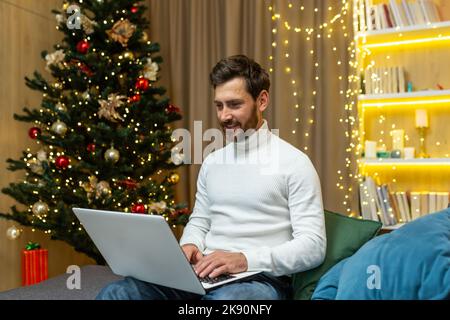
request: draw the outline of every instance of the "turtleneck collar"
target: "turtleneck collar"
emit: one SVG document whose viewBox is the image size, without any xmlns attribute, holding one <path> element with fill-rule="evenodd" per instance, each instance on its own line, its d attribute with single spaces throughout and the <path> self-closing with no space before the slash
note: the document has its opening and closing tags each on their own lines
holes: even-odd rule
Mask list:
<svg viewBox="0 0 450 320">
<path fill-rule="evenodd" d="M 267 121 L 263 118 L 263 122 L 259 129 L 249 135 L 246 135 L 238 141 L 233 143 L 236 149 L 249 151 L 255 149 L 264 145 L 268 142 L 270 136 L 270 132 Z"/>
</svg>

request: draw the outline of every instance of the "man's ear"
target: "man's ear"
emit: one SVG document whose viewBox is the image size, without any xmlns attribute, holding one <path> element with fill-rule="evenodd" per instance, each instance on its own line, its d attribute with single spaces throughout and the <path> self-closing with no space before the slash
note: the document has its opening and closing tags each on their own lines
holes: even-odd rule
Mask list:
<svg viewBox="0 0 450 320">
<path fill-rule="evenodd" d="M 269 99 L 269 94 L 267 90 L 262 90 L 258 97 L 257 102 L 258 109 L 261 113 L 262 112 L 268 107 L 270 98 Z"/>
</svg>

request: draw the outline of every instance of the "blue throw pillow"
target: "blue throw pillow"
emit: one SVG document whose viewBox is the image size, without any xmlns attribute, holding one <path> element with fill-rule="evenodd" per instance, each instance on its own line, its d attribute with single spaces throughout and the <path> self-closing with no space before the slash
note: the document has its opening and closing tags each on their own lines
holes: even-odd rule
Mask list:
<svg viewBox="0 0 450 320">
<path fill-rule="evenodd" d="M 313 293 L 311 300 L 335 300 L 336 298 L 340 276 L 345 263 L 346 263 L 349 258 L 345 258 L 331 268 L 325 275 L 321 277 Z"/>
<path fill-rule="evenodd" d="M 353 300 L 364 299 L 396 299 L 400 300 L 433 299 L 450 299 L 450 208 L 446 210 L 419 218 L 392 232 L 372 239 L 363 246 L 352 256 L 334 267 L 320 279 L 318 286 L 312 298 L 317 299 L 335 299 Z"/>
</svg>

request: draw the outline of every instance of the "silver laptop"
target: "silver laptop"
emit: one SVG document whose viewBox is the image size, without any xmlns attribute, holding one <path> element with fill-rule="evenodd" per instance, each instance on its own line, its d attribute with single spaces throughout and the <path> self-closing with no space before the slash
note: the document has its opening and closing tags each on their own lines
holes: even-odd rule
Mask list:
<svg viewBox="0 0 450 320">
<path fill-rule="evenodd" d="M 199 279 L 194 271 L 192 266 L 187 259 L 166 221 L 162 216 L 141 214 L 135 214 L 89 209 L 73 208 L 74 212 L 114 273 L 123 276 L 130 276 L 143 281 L 194 293 L 204 295 L 208 290 L 227 283 L 251 276 L 260 272 L 246 272 L 228 275 L 214 279 Z"/>
</svg>

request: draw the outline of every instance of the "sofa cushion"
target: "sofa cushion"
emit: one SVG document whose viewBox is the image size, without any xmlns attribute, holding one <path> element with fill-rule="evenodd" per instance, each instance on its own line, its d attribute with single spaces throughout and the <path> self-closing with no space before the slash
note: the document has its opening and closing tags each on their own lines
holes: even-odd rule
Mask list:
<svg viewBox="0 0 450 320">
<path fill-rule="evenodd" d="M 446 210 L 419 218 L 388 234 L 383 235 L 371 240 L 362 247 L 351 257 L 342 263 L 332 268 L 320 281 L 316 291 L 314 292 L 313 299 L 333 299 L 333 290 L 336 299 L 354 300 L 371 299 L 396 300 L 450 299 L 450 208 Z"/>
<path fill-rule="evenodd" d="M 325 210 L 325 221 L 327 241 L 327 247 L 325 260 L 319 267 L 303 272 L 298 273 L 293 275 L 293 279 L 294 299 L 301 300 L 308 300 L 310 299 L 319 280 L 329 269 L 343 259 L 352 255 L 363 245 L 377 234 L 382 225 L 380 222 L 352 218 Z"/>
<path fill-rule="evenodd" d="M 33 285 L 10 290 L 4 292 L 0 292 L 0 300 L 90 300 L 94 299 L 103 287 L 112 282 L 123 279 L 123 278 L 112 273 L 111 269 L 105 266 L 89 265 L 80 268 L 80 289 L 68 289 L 67 285 L 67 281 L 71 274 L 64 274 Z"/>
</svg>

